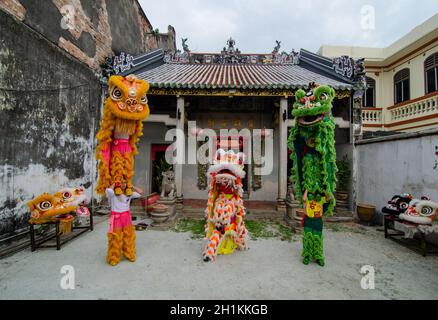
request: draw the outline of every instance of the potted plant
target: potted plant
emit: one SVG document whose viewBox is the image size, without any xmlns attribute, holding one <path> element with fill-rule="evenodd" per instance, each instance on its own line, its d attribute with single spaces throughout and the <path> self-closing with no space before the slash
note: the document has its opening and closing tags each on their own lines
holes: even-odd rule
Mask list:
<svg viewBox="0 0 438 320">
<path fill-rule="evenodd" d="M 376 206 L 370 204 L 362 203 L 358 203 L 357 206 L 357 215 L 360 221 L 363 222 L 370 224 L 374 218 L 374 217 L 376 213 Z"/>
<path fill-rule="evenodd" d="M 154 187 L 153 189 L 158 191 L 160 194 L 161 192 L 162 173 L 170 170 L 174 167 L 166 161 L 164 154 L 160 157 L 153 163 L 154 167 L 154 173 L 153 180 Z"/>
</svg>

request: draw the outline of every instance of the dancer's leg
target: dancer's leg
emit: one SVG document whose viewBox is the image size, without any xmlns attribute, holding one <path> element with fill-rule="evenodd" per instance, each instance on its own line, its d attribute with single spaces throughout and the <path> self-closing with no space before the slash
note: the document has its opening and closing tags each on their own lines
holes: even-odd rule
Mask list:
<svg viewBox="0 0 438 320">
<path fill-rule="evenodd" d="M 313 248 L 313 257 L 317 263 L 321 266 L 325 266 L 325 260 L 323 246 L 323 223 L 322 218 L 316 218 L 313 224 L 313 235 L 314 239 Z"/>
<path fill-rule="evenodd" d="M 136 259 L 136 240 L 135 227 L 131 225 L 123 228 L 123 244 L 122 248 L 123 254 L 129 261 L 134 262 Z"/>
<path fill-rule="evenodd" d="M 113 266 L 117 265 L 120 262 L 122 246 L 122 236 L 121 231 L 116 231 L 112 232 L 107 233 L 108 240 L 107 259 L 108 263 Z"/>
<path fill-rule="evenodd" d="M 203 254 L 203 260 L 206 262 L 212 261 L 216 260 L 217 252 L 222 242 L 223 238 L 223 236 L 219 231 L 215 230 L 209 240 Z"/>
</svg>

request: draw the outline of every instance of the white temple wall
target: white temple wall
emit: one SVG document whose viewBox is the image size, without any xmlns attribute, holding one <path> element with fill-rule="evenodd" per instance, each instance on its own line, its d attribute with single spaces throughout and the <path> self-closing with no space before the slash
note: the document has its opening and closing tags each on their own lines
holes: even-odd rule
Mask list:
<svg viewBox="0 0 438 320">
<path fill-rule="evenodd" d="M 373 143 L 366 141 L 356 146 L 358 151 L 358 174 L 359 178 L 355 187 L 358 196 L 356 201 L 375 205 L 380 214 L 381 209 L 393 195 L 409 192 L 415 197 L 428 196 L 437 203 L 438 199 L 438 131 L 434 130 L 426 134 L 406 134 L 390 137 L 371 139 Z"/>
</svg>

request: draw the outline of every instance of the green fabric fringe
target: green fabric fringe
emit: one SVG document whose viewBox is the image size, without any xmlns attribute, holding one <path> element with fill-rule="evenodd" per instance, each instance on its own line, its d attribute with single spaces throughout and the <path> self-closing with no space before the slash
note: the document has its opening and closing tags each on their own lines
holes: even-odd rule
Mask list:
<svg viewBox="0 0 438 320">
<path fill-rule="evenodd" d="M 318 260 L 324 262 L 325 260 L 323 246 L 323 236 L 321 235 L 315 234 L 310 231 L 305 231 L 303 234 L 303 242 L 302 257 L 306 259 L 313 260 Z"/>
<path fill-rule="evenodd" d="M 297 123 L 290 131 L 288 139 L 288 146 L 292 151 L 291 158 L 293 162 L 292 175 L 295 185 L 296 198 L 302 203 L 302 196 L 306 188 L 309 193 L 320 193 L 323 197 L 326 193 L 331 198 L 324 212 L 325 215 L 332 216 L 336 201 L 334 195 L 336 188 L 336 171 L 337 173 L 335 142 L 334 136 L 335 124 L 331 114 L 327 113 L 322 121 L 312 126 L 301 126 Z M 298 160 L 303 150 L 295 150 L 295 142 L 299 139 L 309 140 L 309 139 L 315 139 L 315 152 L 306 154 L 303 159 L 301 168 L 303 181 L 300 180 Z M 315 115 L 318 109 L 326 111 L 328 105 L 330 111 L 332 102 L 334 95 L 320 106 L 306 111 L 298 101 L 294 105 L 293 116 Z M 316 96 L 318 91 L 331 93 L 331 88 L 327 86 L 320 86 L 314 91 Z M 302 92 L 296 96 L 298 98 L 303 96 Z"/>
</svg>

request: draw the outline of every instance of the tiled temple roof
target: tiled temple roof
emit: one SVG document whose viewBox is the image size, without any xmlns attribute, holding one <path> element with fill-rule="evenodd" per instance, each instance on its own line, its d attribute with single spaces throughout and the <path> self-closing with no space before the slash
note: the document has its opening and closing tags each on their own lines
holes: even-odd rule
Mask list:
<svg viewBox="0 0 438 320">
<path fill-rule="evenodd" d="M 294 64 L 269 64 L 265 65 L 249 64 L 202 64 L 180 63 L 166 63 L 152 69 L 136 73 L 138 77 L 149 82 L 151 87 L 162 88 L 208 88 L 265 89 L 294 89 L 307 87 L 309 83 L 314 82 L 317 84 L 327 84 L 338 90 L 349 90 L 353 88 L 352 84 L 336 80 Z"/>
<path fill-rule="evenodd" d="M 344 56 L 339 59 L 332 59 L 318 55 L 303 49 L 298 52 L 293 50 L 289 53 L 279 51 L 281 41 L 276 41 L 277 45 L 270 54 L 243 54 L 235 46 L 235 41 L 230 38 L 227 42 L 227 46 L 219 53 L 195 53 L 190 51 L 186 43 L 187 39 L 183 39 L 183 47 L 184 51 L 168 52 L 158 49 L 136 57 L 117 57 L 115 67 L 116 71 L 123 68 L 123 75 L 132 73 L 150 83 L 151 88 L 160 94 L 165 94 L 178 92 L 218 94 L 234 89 L 240 94 L 256 93 L 260 94 L 287 95 L 299 88 L 308 88 L 310 83 L 327 84 L 347 95 L 352 91 L 357 89 L 364 74 L 361 62 Z"/>
</svg>

